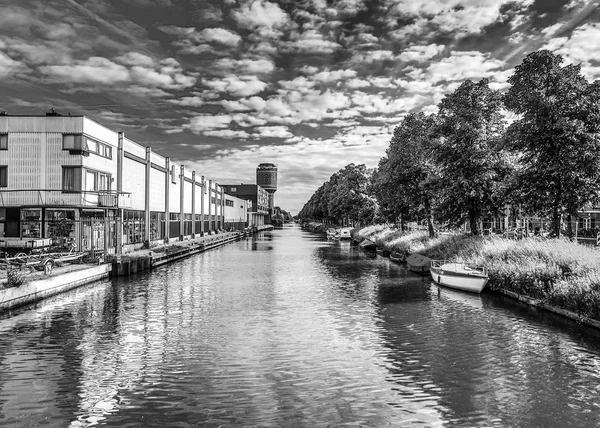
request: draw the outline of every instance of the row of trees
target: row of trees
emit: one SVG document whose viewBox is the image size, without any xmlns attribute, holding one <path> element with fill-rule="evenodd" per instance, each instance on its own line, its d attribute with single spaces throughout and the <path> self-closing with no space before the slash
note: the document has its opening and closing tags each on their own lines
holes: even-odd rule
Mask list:
<svg viewBox="0 0 600 428">
<path fill-rule="evenodd" d="M 353 224 L 363 224 L 372 222 L 377 208 L 377 203 L 373 194 L 371 181 L 373 172 L 364 165 L 356 165 L 352 163 L 332 175 L 311 197 L 298 214 L 299 219 L 311 219 L 330 224 L 348 223 Z"/>
<path fill-rule="evenodd" d="M 584 207 L 598 203 L 600 186 L 600 82 L 589 83 L 582 75 L 579 65 L 562 65 L 563 58 L 545 49 L 527 55 L 508 80 L 510 86 L 504 94 L 490 88 L 486 78 L 478 82 L 466 81 L 440 102 L 437 114 L 412 113 L 406 116 L 395 130 L 389 146 L 375 171 L 369 171 L 362 165 L 350 165 L 337 173 L 315 193 L 300 212 L 299 217 L 318 220 L 348 218 L 365 223 L 376 218 L 394 222 L 426 217 L 430 234 L 434 233 L 433 219 L 449 226 L 458 226 L 467 222 L 473 234 L 480 234 L 482 216 L 503 214 L 505 205 L 520 206 L 524 215 L 546 217 L 551 220 L 551 234 L 560 236 L 562 218 L 570 228 L 572 218 Z M 506 112 L 510 112 L 515 119 L 507 126 Z"/>
</svg>

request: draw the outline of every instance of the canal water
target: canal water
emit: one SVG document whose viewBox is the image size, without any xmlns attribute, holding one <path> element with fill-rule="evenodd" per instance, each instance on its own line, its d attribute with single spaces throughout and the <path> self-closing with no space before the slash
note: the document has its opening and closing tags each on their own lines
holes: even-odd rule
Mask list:
<svg viewBox="0 0 600 428">
<path fill-rule="evenodd" d="M 600 423 L 600 335 L 597 331 L 494 294 L 479 296 L 443 289 L 380 256 L 369 255 L 347 242 L 333 242 L 295 227 L 287 227 L 234 243 L 131 278 L 96 283 L 0 318 L 0 427 L 192 427 L 597 427 Z"/>
</svg>

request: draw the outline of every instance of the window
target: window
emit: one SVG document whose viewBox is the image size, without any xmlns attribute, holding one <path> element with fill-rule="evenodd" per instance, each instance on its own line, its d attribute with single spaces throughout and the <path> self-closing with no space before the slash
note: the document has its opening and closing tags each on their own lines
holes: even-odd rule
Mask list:
<svg viewBox="0 0 600 428">
<path fill-rule="evenodd" d="M 234 193 L 237 192 L 237 188 L 235 187 L 231 187 L 230 190 L 230 192 Z"/>
<path fill-rule="evenodd" d="M 71 152 L 78 152 L 80 153 L 87 150 L 84 139 L 83 140 L 83 135 L 79 134 L 63 134 L 63 150 L 68 150 Z"/>
<path fill-rule="evenodd" d="M 105 174 L 99 173 L 98 176 L 98 191 L 105 191 L 110 190 L 109 187 L 108 182 L 109 184 L 109 179 L 107 175 Z"/>
<path fill-rule="evenodd" d="M 8 166 L 0 166 L 0 187 L 8 187 Z"/>
<path fill-rule="evenodd" d="M 0 150 L 8 150 L 8 134 L 6 133 L 1 133 L 0 136 Z"/>
<path fill-rule="evenodd" d="M 101 191 L 110 191 L 110 175 L 102 172 L 91 170 L 86 170 L 85 177 L 85 190 L 90 192 Z"/>
<path fill-rule="evenodd" d="M 82 168 L 80 167 L 63 166 L 62 181 L 62 191 L 82 191 Z"/>
<path fill-rule="evenodd" d="M 84 136 L 80 134 L 63 134 L 63 150 L 69 150 L 71 154 L 82 154 L 86 155 L 90 153 L 93 153 L 106 158 L 112 159 L 112 147 L 108 145 L 89 137 Z"/>
<path fill-rule="evenodd" d="M 108 145 L 96 140 L 89 137 L 85 137 L 87 149 L 90 153 L 98 154 L 97 155 L 111 159 L 112 157 L 112 148 Z"/>
</svg>

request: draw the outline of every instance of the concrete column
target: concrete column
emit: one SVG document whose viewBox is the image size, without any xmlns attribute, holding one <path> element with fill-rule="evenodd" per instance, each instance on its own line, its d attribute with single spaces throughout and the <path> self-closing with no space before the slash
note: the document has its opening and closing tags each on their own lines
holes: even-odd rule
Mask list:
<svg viewBox="0 0 600 428">
<path fill-rule="evenodd" d="M 195 220 L 196 212 L 196 177 L 196 171 L 192 171 L 192 197 L 191 195 L 192 201 L 192 236 L 195 237 L 196 231 L 196 218 Z"/>
<path fill-rule="evenodd" d="M 165 234 L 164 239 L 166 243 L 170 237 L 170 211 L 169 206 L 170 192 L 171 176 L 170 159 L 168 156 L 165 160 L 165 166 L 166 170 L 165 179 Z"/>
<path fill-rule="evenodd" d="M 212 198 L 213 191 L 212 188 L 212 180 L 209 180 L 208 185 L 208 205 L 209 225 L 209 232 L 214 229 L 213 222 L 212 205 L 213 207 Z"/>
<path fill-rule="evenodd" d="M 185 166 L 181 164 L 180 171 L 180 236 L 179 240 L 183 240 L 184 233 L 185 215 L 184 203 L 185 195 Z"/>
<path fill-rule="evenodd" d="M 151 178 L 151 148 L 146 146 L 146 154 L 145 177 L 145 225 L 146 225 L 145 229 L 144 238 L 145 242 L 150 242 L 150 221 L 151 217 L 150 212 Z"/>
<path fill-rule="evenodd" d="M 205 230 L 204 216 L 205 212 L 205 201 L 206 187 L 205 189 L 206 184 L 204 176 L 202 176 L 201 179 L 201 214 L 201 233 L 204 234 Z"/>
<path fill-rule="evenodd" d="M 225 227 L 225 220 L 224 216 L 225 212 L 225 206 L 224 189 L 221 185 L 220 188 L 221 208 L 221 229 L 224 229 Z"/>
<path fill-rule="evenodd" d="M 118 136 L 117 161 L 117 178 L 116 182 L 117 188 L 116 190 L 117 194 L 117 209 L 115 221 L 116 223 L 115 231 L 116 235 L 116 254 L 121 256 L 123 248 L 123 210 L 119 205 L 119 197 L 122 193 L 123 189 L 123 174 L 124 152 L 123 148 L 124 140 L 124 133 L 119 131 Z"/>
</svg>

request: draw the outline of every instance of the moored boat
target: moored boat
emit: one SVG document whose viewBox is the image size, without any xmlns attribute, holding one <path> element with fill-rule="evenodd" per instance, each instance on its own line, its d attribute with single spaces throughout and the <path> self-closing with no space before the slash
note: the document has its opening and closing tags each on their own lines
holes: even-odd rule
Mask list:
<svg viewBox="0 0 600 428">
<path fill-rule="evenodd" d="M 406 260 L 405 256 L 401 253 L 397 252 L 391 252 L 389 257 L 390 259 L 391 260 L 398 263 L 404 263 Z"/>
<path fill-rule="evenodd" d="M 347 239 L 349 240 L 352 239 L 351 232 L 352 229 L 348 227 L 344 228 L 342 228 L 338 231 L 339 235 L 339 238 L 344 240 Z"/>
<path fill-rule="evenodd" d="M 368 239 L 364 239 L 359 245 L 359 247 L 365 250 L 374 251 L 376 248 L 376 244 Z"/>
<path fill-rule="evenodd" d="M 438 284 L 460 290 L 478 293 L 480 294 L 489 279 L 487 269 L 482 266 L 477 266 L 467 265 L 463 263 L 452 262 L 445 260 L 432 260 L 430 266 L 430 271 L 433 281 Z"/>
<path fill-rule="evenodd" d="M 339 232 L 337 229 L 333 228 L 329 228 L 326 232 L 328 240 L 329 239 L 336 239 L 340 237 Z"/>
<path fill-rule="evenodd" d="M 427 257 L 417 253 L 415 253 L 410 255 L 406 258 L 407 268 L 413 272 L 418 273 L 424 275 L 428 273 L 430 268 L 431 260 Z"/>
<path fill-rule="evenodd" d="M 390 251 L 380 246 L 377 246 L 376 249 L 377 254 L 382 256 L 385 257 L 389 257 L 390 255 Z"/>
</svg>

